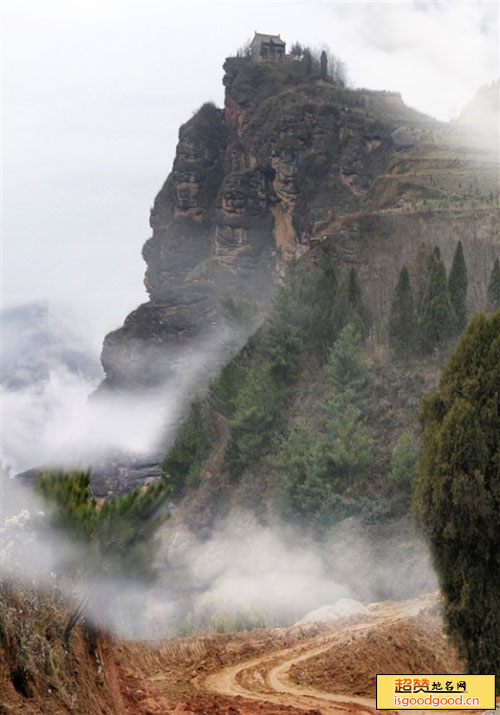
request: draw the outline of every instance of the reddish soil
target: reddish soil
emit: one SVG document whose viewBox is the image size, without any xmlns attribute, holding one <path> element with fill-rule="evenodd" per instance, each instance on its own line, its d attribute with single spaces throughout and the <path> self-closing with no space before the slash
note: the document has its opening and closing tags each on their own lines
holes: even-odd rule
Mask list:
<svg viewBox="0 0 500 715">
<path fill-rule="evenodd" d="M 280 713 L 330 715 L 365 715 L 374 713 L 374 685 L 376 672 L 461 672 L 461 665 L 442 631 L 436 596 L 430 595 L 402 604 L 388 602 L 372 605 L 368 614 L 323 624 L 311 624 L 285 629 L 261 630 L 235 634 L 171 640 L 154 648 L 124 643 L 115 646 L 115 654 L 122 666 L 140 678 L 134 713 L 188 712 L 193 714 L 274 715 Z M 146 685 L 153 695 L 145 694 Z"/>
<path fill-rule="evenodd" d="M 353 632 L 344 643 L 336 643 L 322 653 L 291 667 L 290 676 L 296 683 L 314 687 L 322 691 L 375 697 L 375 674 L 410 673 L 463 673 L 464 665 L 458 658 L 455 650 L 442 630 L 441 619 L 435 609 L 427 609 L 418 615 L 398 624 L 382 624 L 361 633 Z"/>
<path fill-rule="evenodd" d="M 152 715 L 166 713 L 181 713 L 196 715 L 369 715 L 375 714 L 374 689 L 375 673 L 456 673 L 461 671 L 461 664 L 442 630 L 436 595 L 429 595 L 404 603 L 387 602 L 370 606 L 369 613 L 327 623 L 195 638 L 174 639 L 158 644 L 141 644 L 100 640 L 96 657 L 82 651 L 75 659 L 76 676 L 83 689 L 71 708 L 54 696 L 49 700 L 45 694 L 37 693 L 31 698 L 23 698 L 12 689 L 7 693 L 0 681 L 0 715 L 23 713 L 80 713 L 87 715 Z M 96 666 L 96 662 L 102 664 L 102 674 Z"/>
</svg>

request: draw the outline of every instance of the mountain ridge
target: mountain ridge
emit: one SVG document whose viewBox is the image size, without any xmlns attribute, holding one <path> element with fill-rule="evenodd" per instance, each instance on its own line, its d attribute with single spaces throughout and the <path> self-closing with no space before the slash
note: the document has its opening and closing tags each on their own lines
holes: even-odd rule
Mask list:
<svg viewBox="0 0 500 715">
<path fill-rule="evenodd" d="M 420 244 L 439 245 L 446 260 L 450 261 L 457 237 L 462 238 L 467 258 L 485 266 L 496 250 L 489 237 L 498 234 L 499 220 L 485 198 L 498 189 L 491 166 L 482 172 L 483 184 L 469 178 L 485 156 L 463 152 L 447 126 L 405 106 L 398 93 L 346 88 L 306 74 L 300 63 L 256 63 L 247 58 L 228 58 L 224 65 L 225 104 L 222 111 L 209 102 L 181 127 L 173 169 L 155 200 L 150 219 L 153 232 L 142 250 L 146 265 L 145 284 L 151 299 L 127 316 L 123 327 L 105 336 L 101 360 L 106 376 L 101 390 L 151 389 L 181 368 L 186 354 L 221 330 L 221 355 L 215 360 L 218 365 L 235 351 L 221 307 L 225 297 L 255 302 L 264 312 L 269 304 L 274 285 L 288 259 L 299 257 L 327 237 L 334 242 L 345 265 L 355 265 L 366 284 L 375 315 L 373 331 L 378 339 L 384 332 L 383 318 L 396 277 L 394 265 L 400 262 L 416 263 Z M 470 310 L 483 306 L 485 277 L 481 274 L 473 287 Z M 201 382 L 206 384 L 213 374 L 209 369 Z"/>
</svg>

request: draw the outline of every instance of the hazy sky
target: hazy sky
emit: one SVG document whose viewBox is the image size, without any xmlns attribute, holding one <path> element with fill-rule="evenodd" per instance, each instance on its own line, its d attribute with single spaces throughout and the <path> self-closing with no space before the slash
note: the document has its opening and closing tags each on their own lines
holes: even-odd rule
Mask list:
<svg viewBox="0 0 500 715">
<path fill-rule="evenodd" d="M 148 215 L 154 198 L 171 168 L 179 126 L 206 100 L 223 103 L 222 62 L 256 31 L 279 33 L 289 44 L 297 39 L 312 46 L 325 43 L 346 62 L 352 85 L 401 91 L 405 102 L 440 119 L 451 119 L 482 84 L 498 77 L 498 3 L 462 0 L 313 2 L 169 2 L 165 0 L 2 0 L 3 137 L 2 260 L 4 306 L 43 298 L 79 311 L 79 321 L 90 326 L 96 347 L 105 331 L 120 324 L 128 311 L 147 298 L 142 285 L 144 266 L 139 251 L 150 234 Z"/>
</svg>

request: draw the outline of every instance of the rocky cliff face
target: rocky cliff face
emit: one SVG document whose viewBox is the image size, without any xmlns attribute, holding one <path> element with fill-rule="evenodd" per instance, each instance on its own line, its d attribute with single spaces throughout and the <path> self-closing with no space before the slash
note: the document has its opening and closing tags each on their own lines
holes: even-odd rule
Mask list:
<svg viewBox="0 0 500 715">
<path fill-rule="evenodd" d="M 403 262 L 416 266 L 423 244 L 440 244 L 445 260 L 450 260 L 458 237 L 462 239 L 471 268 L 470 309 L 481 307 L 491 259 L 500 251 L 497 173 L 491 150 L 467 145 L 459 127 L 446 127 L 405 106 L 398 94 L 347 89 L 306 74 L 301 63 L 257 64 L 245 58 L 229 58 L 224 65 L 225 104 L 223 111 L 207 103 L 181 128 L 173 169 L 154 202 L 150 221 L 153 233 L 142 251 L 147 265 L 145 280 L 150 300 L 128 316 L 122 328 L 106 336 L 101 359 L 107 376 L 101 389 L 150 388 L 172 375 L 201 341 L 215 338 L 223 356 L 232 348 L 220 304 L 226 296 L 251 302 L 264 309 L 271 297 L 274 280 L 287 258 L 298 257 L 325 239 L 334 242 L 344 263 L 357 266 L 374 311 L 374 336 L 383 334 L 385 315 L 396 276 Z"/>
</svg>

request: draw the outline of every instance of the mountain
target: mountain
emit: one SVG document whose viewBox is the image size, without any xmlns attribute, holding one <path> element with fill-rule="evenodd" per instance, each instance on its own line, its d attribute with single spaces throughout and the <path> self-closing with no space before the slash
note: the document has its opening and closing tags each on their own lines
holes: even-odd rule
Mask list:
<svg viewBox="0 0 500 715">
<path fill-rule="evenodd" d="M 186 354 L 219 335 L 225 326 L 223 300 L 252 302 L 258 312 L 269 304 L 274 284 L 288 258 L 299 257 L 325 239 L 333 241 L 344 263 L 358 268 L 374 314 L 373 337 L 380 341 L 385 331 L 384 321 L 396 276 L 402 262 L 417 272 L 423 245 L 438 245 L 445 260 L 450 262 L 457 239 L 461 239 L 471 268 L 470 311 L 485 306 L 486 269 L 499 247 L 498 185 L 494 152 L 464 144 L 464 132 L 407 108 L 398 93 L 347 88 L 308 73 L 303 62 L 255 62 L 246 57 L 231 57 L 224 63 L 225 108 L 206 103 L 179 129 L 179 140 L 171 173 L 155 199 L 150 218 L 152 233 L 142 252 L 147 265 L 145 280 L 150 299 L 127 317 L 123 327 L 106 336 L 101 359 L 106 376 L 101 391 L 152 387 L 181 369 Z M 232 349 L 225 332 L 217 343 L 226 357 Z"/>
<path fill-rule="evenodd" d="M 498 129 L 500 86 L 500 79 L 481 87 L 460 114 L 456 123 L 457 127 L 468 132 L 468 138 L 471 143 L 484 143 L 486 149 L 490 149 L 493 154 L 498 153 Z"/>
<path fill-rule="evenodd" d="M 428 634 L 444 645 L 439 623 L 420 620 L 422 597 L 434 619 L 441 604 L 425 595 L 409 605 L 406 600 L 438 587 L 429 552 L 411 516 L 412 490 L 420 459 L 419 415 L 423 398 L 436 388 L 441 368 L 457 341 L 465 318 L 486 306 L 487 286 L 500 243 L 495 85 L 481 89 L 456 122 L 444 125 L 404 105 L 399 94 L 346 88 L 338 78 L 326 79 L 305 52 L 302 59 L 260 63 L 246 57 L 227 58 L 224 66 L 225 108 L 205 103 L 181 129 L 173 169 L 156 198 L 151 214 L 152 236 L 143 247 L 149 301 L 127 316 L 122 328 L 106 336 L 101 356 L 106 378 L 92 398 L 104 417 L 97 431 L 125 435 L 118 450 L 103 449 L 102 459 L 94 459 L 91 489 L 115 529 L 142 490 L 136 490 L 125 508 L 105 500 L 166 478 L 172 489 L 167 506 L 170 518 L 158 529 L 158 585 L 146 599 L 134 572 L 132 592 L 121 577 L 109 603 L 117 627 L 135 634 L 143 619 L 158 638 L 161 624 L 181 634 L 295 624 L 308 611 L 352 596 L 380 615 L 386 607 L 391 634 L 381 634 L 373 661 L 374 672 L 394 639 L 395 599 L 406 599 L 400 610 L 411 622 L 401 628 L 400 643 L 412 642 L 415 625 L 424 629 L 426 653 L 436 654 Z M 144 663 L 151 663 L 151 681 L 177 697 L 186 675 L 198 694 L 199 681 L 193 680 L 193 638 L 189 638 L 186 660 L 162 646 L 170 672 L 158 679 L 158 652 L 145 647 L 128 653 L 122 641 L 109 642 L 86 616 L 87 641 L 78 628 L 63 655 L 71 667 L 58 678 L 36 654 L 59 658 L 70 613 L 55 590 L 57 604 L 8 590 L 0 601 L 8 713 L 26 698 L 38 698 L 48 713 L 59 700 L 72 709 L 86 699 L 95 710 L 123 708 L 207 711 L 215 701 L 156 702 L 145 683 Z M 20 355 L 27 358 L 27 375 L 33 375 L 30 356 L 51 354 L 46 309 L 33 306 L 10 315 L 13 375 Z M 238 654 L 245 659 L 276 648 L 277 628 L 234 644 L 225 636 L 200 640 L 201 675 L 231 665 Z M 131 414 L 135 432 L 163 428 L 153 453 L 132 454 L 133 431 L 125 430 L 122 416 Z M 28 658 L 13 636 L 28 612 L 30 633 L 44 646 Z M 322 653 L 315 667 L 321 677 L 335 671 L 338 653 Z M 391 330 L 396 325 L 412 348 L 400 352 Z M 295 661 L 295 628 L 280 631 Z M 315 624 L 309 650 L 315 655 L 324 628 Z M 44 467 L 19 474 L 20 480 L 32 484 Z M 14 534 L 29 514 L 21 512 L 10 522 Z M 141 537 L 134 524 L 124 549 Z M 442 662 L 456 658 L 445 642 Z M 99 625 L 105 603 L 96 595 Z M 130 674 L 131 662 L 139 663 L 140 678 Z M 73 677 L 77 671 L 85 674 L 84 688 Z M 89 537 L 93 563 L 97 538 Z M 373 623 L 365 628 L 373 645 Z M 352 696 L 352 667 L 346 694 Z M 169 665 L 180 657 L 179 671 Z M 397 658 L 406 651 L 396 643 Z M 126 660 L 114 661 L 113 650 Z"/>
</svg>

